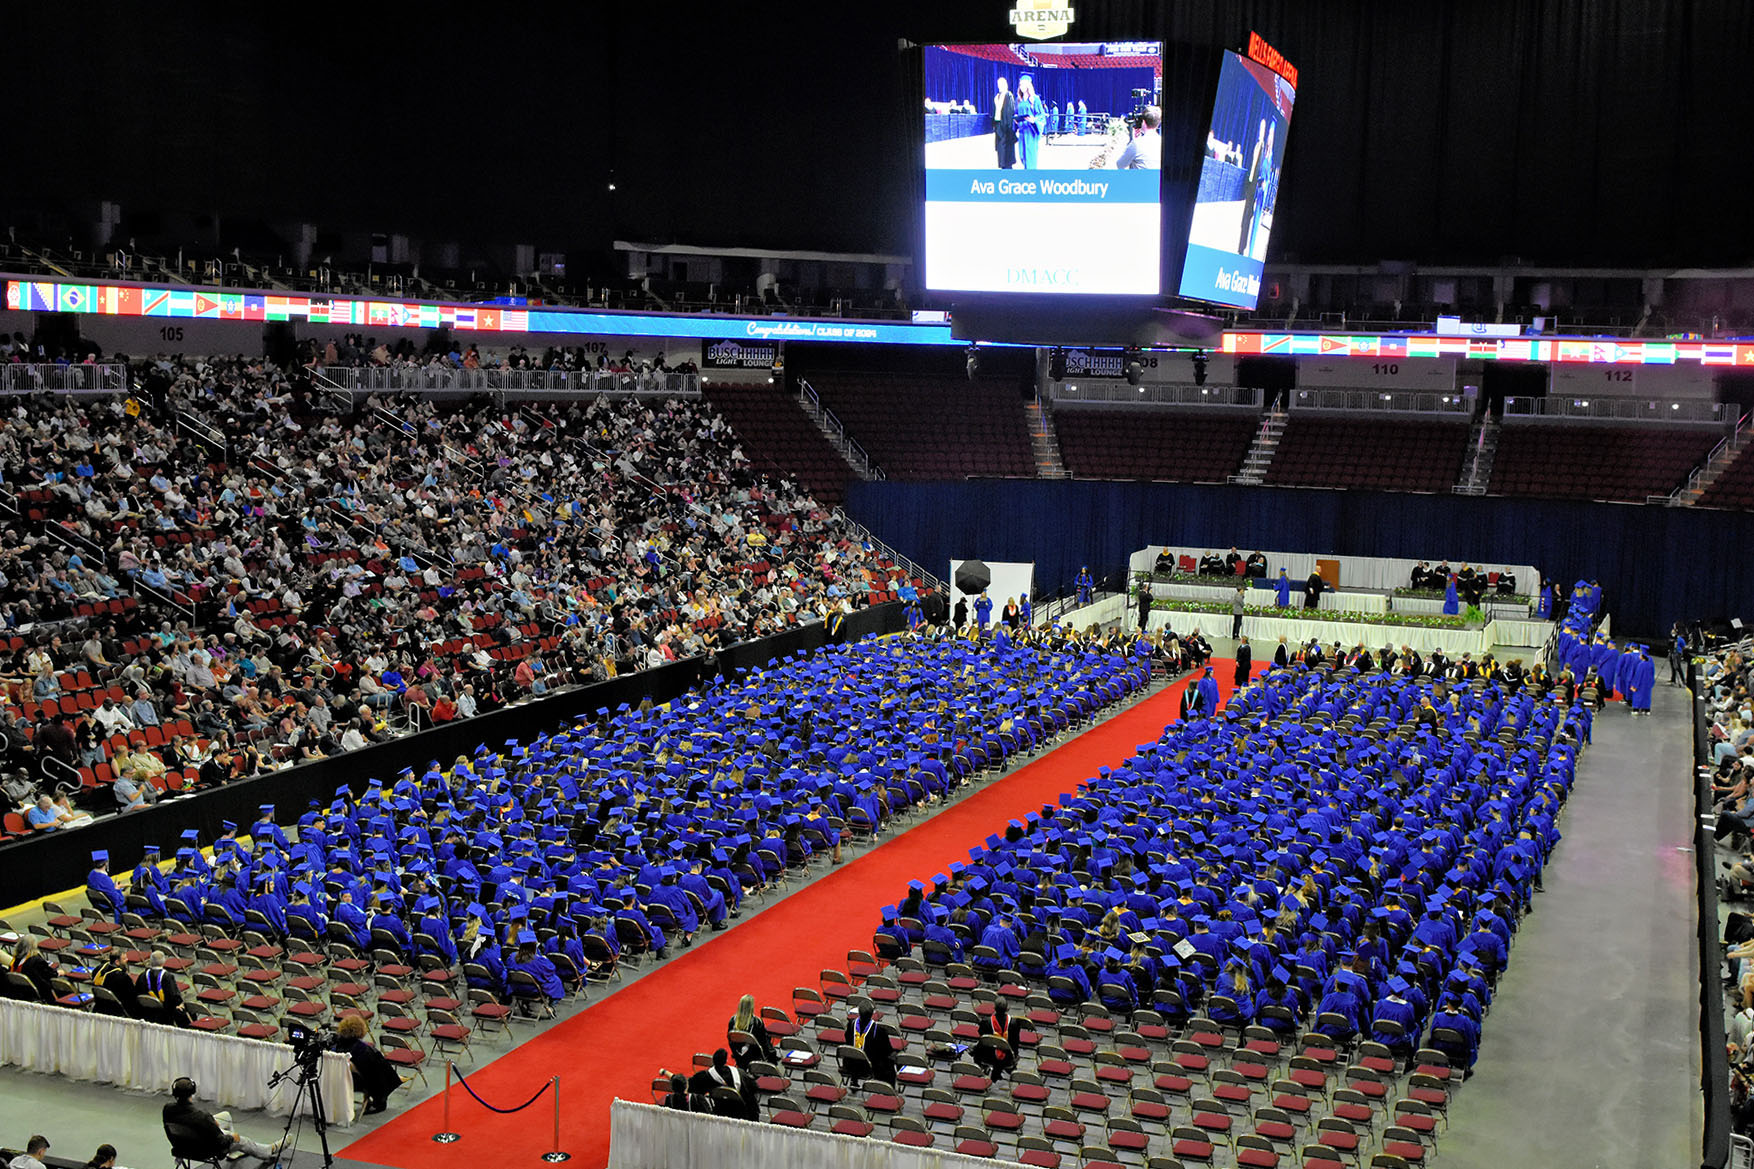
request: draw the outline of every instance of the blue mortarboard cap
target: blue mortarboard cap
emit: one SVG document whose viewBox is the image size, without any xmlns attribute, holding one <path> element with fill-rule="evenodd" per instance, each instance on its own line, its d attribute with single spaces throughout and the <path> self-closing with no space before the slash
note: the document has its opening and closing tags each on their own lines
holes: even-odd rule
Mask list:
<svg viewBox="0 0 1754 1169">
<path fill-rule="evenodd" d="M 1403 995 L 1407 993 L 1410 988 L 1410 984 L 1403 978 L 1397 975 L 1389 979 L 1389 987 L 1396 995 Z"/>
<path fill-rule="evenodd" d="M 1066 962 L 1075 958 L 1077 953 L 1076 946 L 1070 943 L 1063 943 L 1055 949 L 1054 954 L 1056 959 L 1061 962 Z"/>
<path fill-rule="evenodd" d="M 190 828 L 183 831 L 180 835 L 180 839 L 193 840 L 198 839 L 199 834 L 197 829 Z"/>
<path fill-rule="evenodd" d="M 526 929 L 520 931 L 517 936 L 517 940 L 520 945 L 533 944 L 537 943 L 537 937 L 534 931 Z"/>
<path fill-rule="evenodd" d="M 881 919 L 885 922 L 891 922 L 895 920 L 897 915 L 897 907 L 893 905 L 888 905 L 881 908 Z"/>
<path fill-rule="evenodd" d="M 150 855 L 158 854 L 161 850 L 157 844 L 145 844 L 143 847 L 143 854 Z"/>
<path fill-rule="evenodd" d="M 1371 909 L 1370 913 L 1372 917 L 1380 919 L 1390 917 L 1391 911 L 1386 907 L 1379 906 Z"/>
<path fill-rule="evenodd" d="M 107 862 L 109 859 L 109 854 L 107 850 L 99 850 L 91 851 L 91 859 L 94 863 L 99 862 Z"/>
<path fill-rule="evenodd" d="M 1105 949 L 1104 954 L 1105 960 L 1112 960 L 1118 962 L 1124 962 L 1127 956 L 1125 953 L 1116 947 L 1111 946 Z"/>
<path fill-rule="evenodd" d="M 966 866 L 961 862 L 952 862 L 949 866 L 950 873 L 956 876 L 961 876 L 966 870 Z"/>
<path fill-rule="evenodd" d="M 466 908 L 466 912 L 469 916 L 485 920 L 488 914 L 486 909 L 482 904 L 471 902 Z"/>
<path fill-rule="evenodd" d="M 918 879 L 909 880 L 908 887 L 917 892 L 922 892 L 926 889 L 924 882 Z"/>
<path fill-rule="evenodd" d="M 1292 981 L 1290 973 L 1281 965 L 1275 965 L 1270 972 L 1271 977 L 1286 985 Z"/>
<path fill-rule="evenodd" d="M 259 814 L 272 816 L 275 811 L 275 806 L 272 803 L 259 805 Z"/>
<path fill-rule="evenodd" d="M 227 820 L 222 820 L 222 830 L 228 833 L 236 831 L 237 826 L 234 822 Z"/>
</svg>

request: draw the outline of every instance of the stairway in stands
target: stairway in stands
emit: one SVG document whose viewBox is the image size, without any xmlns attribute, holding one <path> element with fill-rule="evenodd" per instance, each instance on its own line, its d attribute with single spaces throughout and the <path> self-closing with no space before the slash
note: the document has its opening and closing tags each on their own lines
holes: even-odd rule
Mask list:
<svg viewBox="0 0 1754 1169">
<path fill-rule="evenodd" d="M 1741 452 L 1749 446 L 1751 439 L 1749 423 L 1754 413 L 1742 415 L 1731 433 L 1709 455 L 1702 466 L 1697 469 L 1681 487 L 1670 495 L 1669 506 L 1696 506 L 1712 485 L 1736 462 Z M 1722 506 L 1716 500 L 1713 505 Z"/>
<path fill-rule="evenodd" d="M 1260 425 L 1244 458 L 1240 471 L 1227 480 L 1232 483 L 1246 485 L 1258 485 L 1263 482 L 1277 452 L 1278 446 L 1289 420 L 1288 410 L 1274 408 L 1263 415 Z"/>
<path fill-rule="evenodd" d="M 1039 396 L 1025 408 L 1036 469 L 1037 477 L 1047 479 L 1063 479 L 1071 477 L 1062 460 L 1059 442 L 1054 426 L 1051 408 Z"/>
<path fill-rule="evenodd" d="M 850 437 L 837 416 L 822 403 L 816 389 L 806 381 L 800 380 L 797 400 L 800 406 L 834 448 L 845 460 L 854 474 L 866 481 L 884 477 L 882 470 L 874 465 L 862 445 Z"/>
<path fill-rule="evenodd" d="M 1488 414 L 1473 424 L 1469 437 L 1468 452 L 1461 475 L 1453 490 L 1457 494 L 1484 495 L 1490 482 L 1502 424 Z"/>
</svg>

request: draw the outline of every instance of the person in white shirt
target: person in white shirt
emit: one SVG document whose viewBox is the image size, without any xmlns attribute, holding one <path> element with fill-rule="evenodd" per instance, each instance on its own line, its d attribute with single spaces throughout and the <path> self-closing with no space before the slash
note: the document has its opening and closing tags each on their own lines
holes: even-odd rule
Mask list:
<svg viewBox="0 0 1754 1169">
<path fill-rule="evenodd" d="M 50 1143 L 47 1138 L 39 1134 L 30 1136 L 25 1152 L 9 1161 L 8 1169 L 45 1169 L 44 1163 L 40 1159 L 40 1155 L 47 1152 L 50 1147 Z"/>
<path fill-rule="evenodd" d="M 1143 115 L 1143 128 L 1120 153 L 1115 162 L 1116 169 L 1161 169 L 1161 138 L 1159 130 L 1161 122 L 1161 109 L 1156 106 L 1147 106 Z"/>
<path fill-rule="evenodd" d="M 135 725 L 133 720 L 125 709 L 117 705 L 113 699 L 107 697 L 101 707 L 92 712 L 93 719 L 102 725 L 105 737 L 134 729 Z"/>
</svg>

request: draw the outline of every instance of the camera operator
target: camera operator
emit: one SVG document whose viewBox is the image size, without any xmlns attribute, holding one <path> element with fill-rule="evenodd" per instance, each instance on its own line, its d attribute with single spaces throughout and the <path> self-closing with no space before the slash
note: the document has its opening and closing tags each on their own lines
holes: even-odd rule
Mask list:
<svg viewBox="0 0 1754 1169">
<path fill-rule="evenodd" d="M 1160 107 L 1148 104 L 1140 114 L 1137 131 L 1115 161 L 1115 169 L 1161 169 L 1161 138 L 1159 129 L 1162 115 Z"/>
<path fill-rule="evenodd" d="M 367 1038 L 367 1029 L 363 1019 L 350 1014 L 339 1022 L 332 1050 L 348 1056 L 351 1062 L 354 1084 L 365 1096 L 367 1102 L 363 1114 L 370 1115 L 386 1111 L 388 1095 L 401 1086 L 401 1079 L 394 1066 Z"/>
<path fill-rule="evenodd" d="M 276 1160 L 285 1146 L 284 1139 L 272 1145 L 264 1145 L 229 1130 L 230 1113 L 211 1114 L 192 1103 L 198 1085 L 189 1077 L 180 1077 L 172 1085 L 173 1102 L 163 1106 L 162 1118 L 166 1137 L 178 1153 L 191 1156 L 206 1155 L 217 1158 L 236 1152 L 266 1161 Z"/>
</svg>

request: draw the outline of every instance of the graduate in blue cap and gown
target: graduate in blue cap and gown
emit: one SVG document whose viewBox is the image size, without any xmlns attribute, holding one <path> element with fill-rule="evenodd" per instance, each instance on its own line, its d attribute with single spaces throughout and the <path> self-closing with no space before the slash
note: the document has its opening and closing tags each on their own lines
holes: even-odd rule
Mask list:
<svg viewBox="0 0 1754 1169">
<path fill-rule="evenodd" d="M 1275 605 L 1280 608 L 1286 608 L 1290 606 L 1290 594 L 1291 586 L 1286 569 L 1281 567 L 1275 586 Z"/>
<path fill-rule="evenodd" d="M 993 604 L 985 589 L 976 598 L 973 606 L 977 630 L 984 631 L 990 622 Z"/>
<path fill-rule="evenodd" d="M 155 844 L 146 844 L 141 861 L 132 871 L 127 892 L 131 895 L 144 898 L 151 908 L 151 915 L 162 918 L 168 916 L 163 894 L 169 885 L 168 879 L 159 866 L 160 848 Z"/>
<path fill-rule="evenodd" d="M 125 896 L 115 882 L 109 871 L 109 854 L 107 850 L 96 850 L 91 853 L 92 867 L 88 873 L 86 889 L 91 906 L 110 915 L 112 921 L 119 925 L 126 906 Z"/>
<path fill-rule="evenodd" d="M 1040 170 L 1039 154 L 1047 111 L 1034 89 L 1032 74 L 1025 72 L 1019 76 L 1014 116 L 1017 133 L 1018 155 L 1022 170 Z"/>
<path fill-rule="evenodd" d="M 513 972 L 523 972 L 533 979 L 537 988 L 550 1004 L 565 998 L 566 990 L 552 961 L 539 950 L 536 932 L 526 929 L 518 934 L 518 947 L 514 956 L 507 965 L 508 977 Z M 510 984 L 514 995 L 518 994 L 517 984 Z"/>
<path fill-rule="evenodd" d="M 1075 579 L 1075 585 L 1077 592 L 1077 604 L 1082 605 L 1089 604 L 1093 598 L 1094 580 L 1087 565 L 1081 567 Z"/>
</svg>

